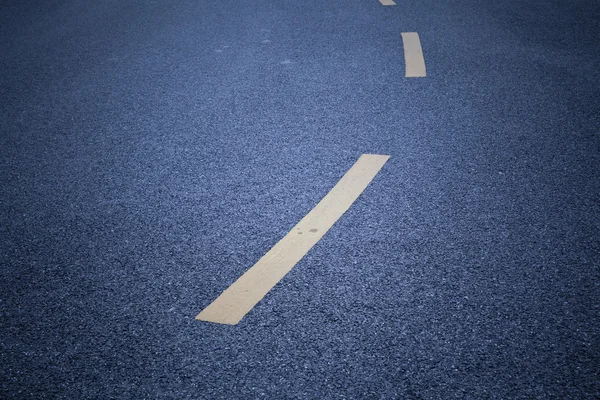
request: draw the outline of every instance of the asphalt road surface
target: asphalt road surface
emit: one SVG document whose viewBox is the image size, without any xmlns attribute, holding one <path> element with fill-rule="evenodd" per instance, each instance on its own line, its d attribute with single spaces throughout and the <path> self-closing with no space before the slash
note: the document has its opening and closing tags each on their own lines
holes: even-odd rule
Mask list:
<svg viewBox="0 0 600 400">
<path fill-rule="evenodd" d="M 376 0 L 0 0 L 0 399 L 600 399 L 600 3 L 596 0 L 397 0 L 389 7 Z M 278 243 L 288 243 L 283 253 L 300 252 L 299 260 L 235 323 L 211 322 L 195 318 Z M 390 157 L 340 218 L 316 206 L 364 154 Z M 314 209 L 315 221 L 336 220 L 313 246 L 284 241 Z M 282 265 L 275 263 L 241 292 L 252 291 Z"/>
</svg>

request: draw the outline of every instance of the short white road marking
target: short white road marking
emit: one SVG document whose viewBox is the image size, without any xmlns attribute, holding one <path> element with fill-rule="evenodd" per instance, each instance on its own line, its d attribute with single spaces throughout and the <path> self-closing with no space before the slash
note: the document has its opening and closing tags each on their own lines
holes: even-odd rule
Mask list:
<svg viewBox="0 0 600 400">
<path fill-rule="evenodd" d="M 392 6 L 397 4 L 392 0 L 379 0 L 382 5 L 387 6 Z"/>
<path fill-rule="evenodd" d="M 247 271 L 206 308 L 196 316 L 197 320 L 233 325 L 237 324 L 303 257 L 350 207 L 372 180 L 390 157 L 382 155 L 363 154 L 350 169 L 331 190 L 293 229 L 270 250 L 252 267 Z"/>
<path fill-rule="evenodd" d="M 405 77 L 426 77 L 426 71 L 424 59 L 420 41 L 418 33 L 414 32 L 404 32 L 402 34 L 406 67 Z"/>
</svg>

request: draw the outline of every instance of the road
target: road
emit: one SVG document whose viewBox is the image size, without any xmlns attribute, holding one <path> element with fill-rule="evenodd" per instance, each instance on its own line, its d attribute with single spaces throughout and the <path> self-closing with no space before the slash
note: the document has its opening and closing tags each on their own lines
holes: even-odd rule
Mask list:
<svg viewBox="0 0 600 400">
<path fill-rule="evenodd" d="M 1 0 L 0 17 L 0 399 L 600 399 L 600 2 L 593 0 L 409 1 L 317 0 L 102 0 Z M 236 324 L 211 322 L 195 318 L 280 242 L 300 257 Z M 363 155 L 382 155 L 386 161 L 346 211 L 334 216 L 318 211 L 335 222 L 312 246 L 291 245 L 283 239 L 311 212 Z"/>
</svg>

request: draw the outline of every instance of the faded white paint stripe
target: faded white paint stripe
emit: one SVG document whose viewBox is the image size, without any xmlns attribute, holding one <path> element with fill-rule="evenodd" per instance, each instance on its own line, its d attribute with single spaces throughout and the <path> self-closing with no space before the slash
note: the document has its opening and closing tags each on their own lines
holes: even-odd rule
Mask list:
<svg viewBox="0 0 600 400">
<path fill-rule="evenodd" d="M 426 72 L 425 63 L 418 33 L 414 32 L 403 32 L 402 34 L 404 50 L 406 68 L 405 77 L 426 77 Z"/>
<path fill-rule="evenodd" d="M 226 324 L 235 325 L 284 277 L 323 236 L 354 202 L 368 185 L 387 161 L 390 156 L 381 155 L 363 154 L 358 160 L 322 200 L 282 239 L 270 250 L 252 267 L 247 271 L 206 308 L 196 316 L 197 320 Z"/>
<path fill-rule="evenodd" d="M 382 5 L 387 6 L 392 6 L 397 4 L 392 0 L 379 0 Z"/>
</svg>

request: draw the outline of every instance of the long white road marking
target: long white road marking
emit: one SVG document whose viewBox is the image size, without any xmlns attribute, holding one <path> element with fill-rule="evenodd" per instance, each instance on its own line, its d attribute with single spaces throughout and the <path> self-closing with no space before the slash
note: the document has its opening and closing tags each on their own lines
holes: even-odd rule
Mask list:
<svg viewBox="0 0 600 400">
<path fill-rule="evenodd" d="M 196 316 L 197 320 L 207 321 L 217 323 L 235 325 L 288 273 L 350 207 L 372 180 L 390 157 L 382 155 L 363 154 L 350 169 L 331 190 L 293 229 L 270 250 L 252 267 L 247 271 L 206 308 Z"/>
<path fill-rule="evenodd" d="M 387 6 L 392 6 L 397 4 L 392 0 L 379 0 L 382 5 Z"/>
<path fill-rule="evenodd" d="M 404 32 L 402 35 L 404 50 L 406 69 L 405 77 L 426 77 L 426 72 L 425 63 L 418 33 L 414 32 Z"/>
</svg>

